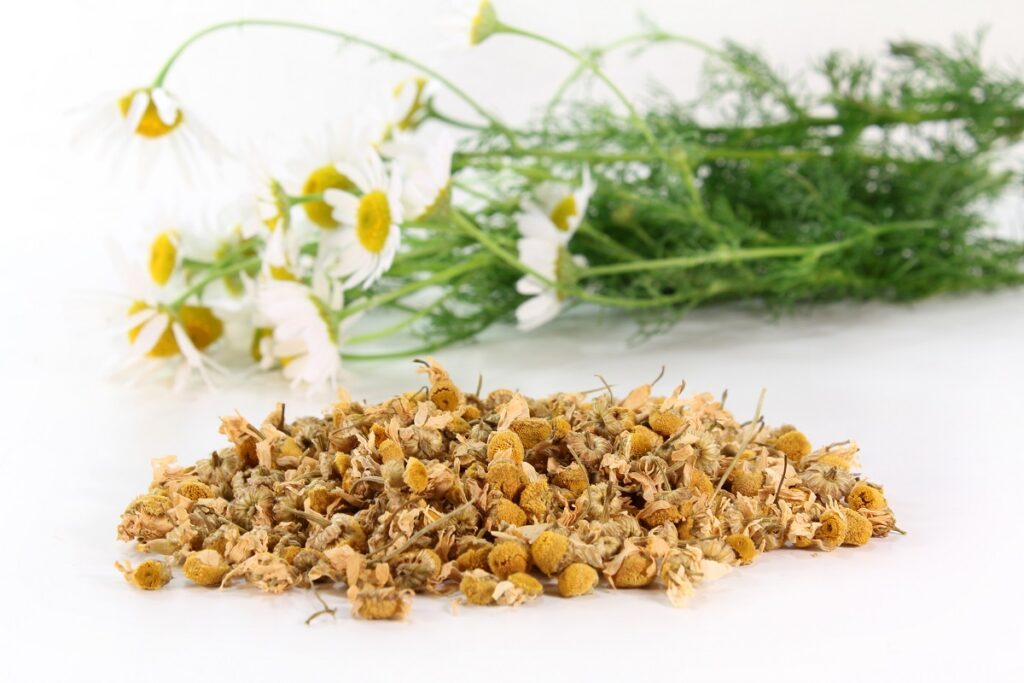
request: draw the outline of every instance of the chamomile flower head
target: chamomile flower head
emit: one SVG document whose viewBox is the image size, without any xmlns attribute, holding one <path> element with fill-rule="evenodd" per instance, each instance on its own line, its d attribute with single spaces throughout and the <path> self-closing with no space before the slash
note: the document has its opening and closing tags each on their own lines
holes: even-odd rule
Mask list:
<svg viewBox="0 0 1024 683">
<path fill-rule="evenodd" d="M 297 178 L 295 192 L 306 197 L 323 193 L 331 189 L 351 192 L 356 189 L 354 182 L 338 168 L 338 164 L 353 163 L 361 159 L 379 143 L 381 136 L 380 127 L 371 115 L 361 117 L 345 116 L 337 125 L 325 127 L 323 133 L 314 139 L 308 140 L 300 157 L 290 164 L 291 176 Z M 301 202 L 302 212 L 311 223 L 319 228 L 330 230 L 338 228 L 340 224 L 332 215 L 333 208 L 321 199 Z"/>
<path fill-rule="evenodd" d="M 315 387 L 333 383 L 340 367 L 338 326 L 333 323 L 327 306 L 310 288 L 300 282 L 272 279 L 259 283 L 256 296 L 257 310 L 262 321 L 260 326 L 270 331 L 263 337 L 270 342 L 261 348 L 267 350 L 262 355 L 265 363 L 279 362 L 283 367 L 283 375 L 295 385 L 304 384 Z"/>
<path fill-rule="evenodd" d="M 169 150 L 179 167 L 189 176 L 202 169 L 201 159 L 221 160 L 225 152 L 211 132 L 171 93 L 160 85 L 133 89 L 116 95 L 106 95 L 83 119 L 81 132 L 103 147 L 120 168 L 125 152 L 138 159 L 141 171 L 147 171 Z"/>
<path fill-rule="evenodd" d="M 420 75 L 410 78 L 404 79 L 397 84 L 393 90 L 388 105 L 389 110 L 386 137 L 396 134 L 400 135 L 415 130 L 423 121 L 427 113 L 427 106 L 431 96 L 430 81 Z"/>
<path fill-rule="evenodd" d="M 371 286 L 391 265 L 402 240 L 399 225 L 403 221 L 402 183 L 398 173 L 388 173 L 380 156 L 375 151 L 369 151 L 355 163 L 338 164 L 338 169 L 352 181 L 358 193 L 331 188 L 324 192 L 324 199 L 332 208 L 332 215 L 341 227 L 322 242 L 321 248 L 332 262 L 326 271 L 330 275 L 344 280 L 345 289 L 358 285 Z"/>
<path fill-rule="evenodd" d="M 523 237 L 517 242 L 519 259 L 523 264 L 547 280 L 547 282 L 531 274 L 524 275 L 517 283 L 517 291 L 528 297 L 516 310 L 517 326 L 521 331 L 529 331 L 538 328 L 556 317 L 563 307 L 566 296 L 548 283 L 564 283 L 573 281 L 575 268 L 586 266 L 586 261 L 583 257 L 571 255 L 565 245 L 559 241 L 537 237 Z"/>
<path fill-rule="evenodd" d="M 194 372 L 208 385 L 213 385 L 211 371 L 223 372 L 222 368 L 203 353 L 224 335 L 224 323 L 209 305 L 190 304 L 180 299 L 168 304 L 162 303 L 157 299 L 158 290 L 162 291 L 170 276 L 165 279 L 166 267 L 159 262 L 168 256 L 160 256 L 166 245 L 162 232 L 154 241 L 151 251 L 158 253 L 158 266 L 154 269 L 152 252 L 148 270 L 129 264 L 117 247 L 112 248 L 115 266 L 119 270 L 132 298 L 124 311 L 124 318 L 116 327 L 117 334 L 126 336 L 129 350 L 120 360 L 120 369 L 134 368 L 151 372 L 163 366 L 177 365 L 174 382 L 175 390 L 183 389 Z"/>
<path fill-rule="evenodd" d="M 434 214 L 444 207 L 450 196 L 452 160 L 455 149 L 454 139 L 445 132 L 430 136 L 421 135 L 414 138 L 405 135 L 382 145 L 382 152 L 396 163 L 401 171 L 402 179 L 402 201 L 404 216 L 407 221 L 421 220 Z"/>
<path fill-rule="evenodd" d="M 488 0 L 457 0 L 453 4 L 452 11 L 442 27 L 449 37 L 453 47 L 471 47 L 479 44 L 495 33 L 501 31 L 501 25 L 492 2 Z"/>
<path fill-rule="evenodd" d="M 527 204 L 525 212 L 519 216 L 519 230 L 525 236 L 552 240 L 563 244 L 567 243 L 578 228 L 586 213 L 587 207 L 595 188 L 589 169 L 585 167 L 581 184 L 577 187 L 563 182 L 543 182 L 535 189 L 535 199 Z"/>
</svg>

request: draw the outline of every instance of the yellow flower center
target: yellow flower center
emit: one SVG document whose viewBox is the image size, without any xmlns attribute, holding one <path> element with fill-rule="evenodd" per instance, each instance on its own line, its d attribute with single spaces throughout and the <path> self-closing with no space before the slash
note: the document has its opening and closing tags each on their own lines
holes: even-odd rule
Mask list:
<svg viewBox="0 0 1024 683">
<path fill-rule="evenodd" d="M 147 103 L 144 111 L 135 130 L 138 135 L 149 138 L 161 137 L 171 132 L 182 123 L 183 116 L 180 108 L 176 113 L 174 121 L 168 125 L 160 117 L 155 104 L 147 89 Z M 118 104 L 122 116 L 127 118 L 134 96 L 141 90 L 134 90 L 119 99 Z"/>
<path fill-rule="evenodd" d="M 223 334 L 223 322 L 207 307 L 203 306 L 183 305 L 177 313 L 177 322 L 181 324 L 190 340 L 197 349 L 203 350 L 216 341 Z M 180 348 L 169 324 L 152 348 L 146 354 L 152 357 L 170 357 L 180 353 Z M 128 314 L 132 315 L 149 307 L 145 302 L 135 301 L 129 309 Z M 133 344 L 144 325 L 138 325 L 128 332 L 129 340 Z"/>
<path fill-rule="evenodd" d="M 359 241 L 367 251 L 378 253 L 383 249 L 391 228 L 391 211 L 387 196 L 382 190 L 373 190 L 362 197 L 357 208 L 356 223 L 355 228 Z"/>
<path fill-rule="evenodd" d="M 439 214 L 449 203 L 451 191 L 451 181 L 449 180 L 438 192 L 434 200 L 415 220 L 422 220 Z"/>
<path fill-rule="evenodd" d="M 303 194 L 320 194 L 329 189 L 336 189 L 350 192 L 355 187 L 351 180 L 337 170 L 333 165 L 329 164 L 316 169 L 308 176 L 303 187 Z M 339 225 L 332 215 L 332 207 L 322 200 L 302 203 L 303 208 L 308 218 L 319 227 L 326 229 L 334 229 Z"/>
<path fill-rule="evenodd" d="M 283 281 L 295 281 L 296 277 L 287 266 L 270 266 L 269 271 L 272 279 Z"/>
<path fill-rule="evenodd" d="M 160 233 L 153 241 L 150 248 L 149 262 L 148 266 L 151 277 L 155 283 L 162 286 L 167 283 L 173 273 L 177 258 L 176 231 L 171 230 Z"/>
<path fill-rule="evenodd" d="M 571 218 L 577 215 L 578 211 L 574 195 L 571 194 L 566 196 L 554 206 L 549 216 L 553 224 L 562 232 L 569 230 L 569 222 Z"/>
</svg>

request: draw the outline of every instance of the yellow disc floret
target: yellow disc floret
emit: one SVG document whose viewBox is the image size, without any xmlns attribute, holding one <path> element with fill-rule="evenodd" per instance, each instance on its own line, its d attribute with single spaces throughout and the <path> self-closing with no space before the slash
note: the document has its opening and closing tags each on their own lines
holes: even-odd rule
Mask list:
<svg viewBox="0 0 1024 683">
<path fill-rule="evenodd" d="M 183 566 L 183 573 L 188 579 L 201 586 L 218 586 L 230 569 L 228 565 L 216 550 L 208 549 L 193 553 L 187 558 Z"/>
<path fill-rule="evenodd" d="M 843 542 L 845 545 L 858 546 L 864 545 L 870 540 L 873 531 L 871 522 L 861 513 L 851 509 L 847 508 L 843 510 L 847 524 L 847 531 Z"/>
<path fill-rule="evenodd" d="M 777 438 L 775 443 L 775 447 L 783 452 L 792 461 L 797 463 L 812 452 L 812 447 L 810 442 L 806 435 L 799 431 L 795 430 L 791 430 L 784 433 Z"/>
<path fill-rule="evenodd" d="M 569 538 L 562 534 L 549 530 L 541 533 L 531 545 L 530 552 L 534 565 L 546 575 L 551 576 L 559 572 L 569 557 Z"/>
<path fill-rule="evenodd" d="M 345 191 L 351 191 L 355 186 L 349 178 L 337 170 L 333 163 L 315 169 L 306 179 L 302 190 L 304 195 L 314 195 L 321 194 L 328 189 L 335 189 Z M 338 227 L 339 223 L 333 218 L 331 206 L 322 200 L 304 202 L 302 206 L 309 220 L 318 226 L 325 229 L 332 229 Z"/>
<path fill-rule="evenodd" d="M 864 508 L 874 511 L 878 511 L 883 510 L 887 507 L 887 503 L 881 490 L 864 482 L 859 482 L 852 487 L 847 497 L 847 501 L 851 509 L 857 510 Z"/>
<path fill-rule="evenodd" d="M 177 488 L 177 493 L 194 501 L 204 498 L 210 498 L 214 495 L 212 489 L 206 484 L 194 478 L 183 481 Z"/>
<path fill-rule="evenodd" d="M 364 195 L 360 200 L 357 208 L 355 228 L 358 239 L 366 250 L 373 253 L 378 253 L 382 251 L 389 235 L 392 226 L 391 221 L 391 208 L 386 193 L 381 190 L 372 190 Z"/>
<path fill-rule="evenodd" d="M 578 207 L 574 196 L 570 194 L 560 200 L 553 208 L 549 216 L 552 222 L 559 230 L 564 232 L 569 230 L 570 224 L 570 220 L 578 214 Z"/>
<path fill-rule="evenodd" d="M 598 581 L 597 571 L 592 567 L 583 563 L 574 563 L 567 566 L 558 576 L 558 590 L 560 595 L 564 597 L 574 597 L 584 595 L 592 591 Z"/>
<path fill-rule="evenodd" d="M 824 548 L 829 550 L 833 549 L 845 541 L 848 528 L 845 516 L 841 512 L 834 510 L 827 510 L 820 518 L 820 526 L 815 534 L 815 538 L 821 542 Z"/>
<path fill-rule="evenodd" d="M 516 572 L 525 572 L 529 566 L 529 553 L 524 545 L 510 541 L 497 543 L 487 557 L 488 565 L 492 573 L 503 579 Z"/>
<path fill-rule="evenodd" d="M 552 428 L 548 421 L 542 418 L 520 418 L 513 421 L 510 426 L 510 430 L 514 432 L 519 436 L 523 446 L 527 450 L 532 448 L 538 444 L 549 439 L 552 433 Z"/>
<path fill-rule="evenodd" d="M 412 456 L 408 461 L 403 476 L 404 483 L 415 493 L 421 493 L 426 489 L 428 482 L 428 474 L 427 469 L 423 462 Z"/>
<path fill-rule="evenodd" d="M 156 590 L 161 588 L 169 582 L 171 578 L 170 568 L 165 562 L 157 560 L 146 560 L 132 570 L 130 564 L 125 568 L 118 567 L 124 574 L 126 580 L 133 585 L 144 590 Z"/>
<path fill-rule="evenodd" d="M 726 537 L 725 541 L 738 555 L 742 564 L 748 564 L 752 562 L 757 554 L 757 550 L 752 539 L 747 534 L 733 534 Z"/>
<path fill-rule="evenodd" d="M 223 322 L 213 314 L 212 310 L 205 306 L 183 305 L 176 313 L 177 320 L 194 346 L 199 350 L 203 350 L 219 339 L 223 332 Z M 146 354 L 152 357 L 170 357 L 180 353 L 180 348 L 172 330 L 172 326 L 168 324 L 156 343 Z M 148 304 L 136 300 L 127 312 L 131 315 L 147 308 Z M 129 341 L 134 343 L 144 325 L 138 325 L 128 332 Z"/>
<path fill-rule="evenodd" d="M 522 463 L 524 456 L 524 445 L 518 434 L 511 430 L 495 431 L 491 434 L 487 444 L 487 456 L 490 461 L 499 455 L 505 455 L 511 457 L 516 463 Z"/>
<path fill-rule="evenodd" d="M 176 231 L 170 230 L 159 233 L 154 239 L 150 246 L 148 269 L 152 280 L 157 284 L 163 286 L 169 281 L 173 273 L 177 260 L 177 238 Z"/>
<path fill-rule="evenodd" d="M 183 122 L 183 115 L 180 109 L 176 112 L 174 120 L 169 124 L 164 122 L 159 115 L 157 108 L 148 89 L 137 89 L 130 92 L 119 99 L 118 104 L 122 117 L 127 117 L 133 100 L 138 92 L 146 92 L 147 103 L 134 132 L 139 135 L 148 138 L 157 138 L 168 134 L 178 127 Z"/>
<path fill-rule="evenodd" d="M 528 573 L 522 572 L 517 572 L 510 575 L 507 579 L 513 584 L 524 591 L 528 596 L 537 596 L 543 594 L 543 586 L 538 579 Z"/>
</svg>

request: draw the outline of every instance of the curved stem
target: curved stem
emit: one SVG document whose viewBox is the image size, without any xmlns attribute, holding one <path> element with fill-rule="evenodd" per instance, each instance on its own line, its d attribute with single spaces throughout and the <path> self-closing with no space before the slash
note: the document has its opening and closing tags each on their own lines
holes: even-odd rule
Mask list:
<svg viewBox="0 0 1024 683">
<path fill-rule="evenodd" d="M 203 289 L 210 284 L 222 278 L 250 268 L 259 266 L 261 262 L 260 257 L 252 257 L 211 271 L 198 281 L 189 287 L 168 305 L 172 308 L 176 309 L 183 305 L 192 295 L 201 293 Z"/>
<path fill-rule="evenodd" d="M 428 315 L 445 301 L 448 296 L 441 296 L 429 305 L 404 318 L 396 323 L 380 329 L 365 334 L 353 336 L 345 340 L 345 346 L 356 345 L 383 338 L 390 336 L 402 330 L 416 322 L 418 320 Z"/>
<path fill-rule="evenodd" d="M 443 85 L 504 135 L 513 146 L 517 146 L 515 134 L 500 120 L 486 109 L 461 88 L 437 71 L 415 59 L 386 46 L 354 34 L 313 24 L 285 20 L 263 19 L 239 19 L 214 24 L 199 31 L 188 38 L 174 50 L 162 67 L 153 82 L 153 88 L 162 86 L 170 70 L 185 50 L 200 39 L 210 34 L 226 29 L 253 26 L 291 29 L 322 34 L 363 46 L 384 55 L 392 60 L 404 63 L 422 72 Z"/>
</svg>

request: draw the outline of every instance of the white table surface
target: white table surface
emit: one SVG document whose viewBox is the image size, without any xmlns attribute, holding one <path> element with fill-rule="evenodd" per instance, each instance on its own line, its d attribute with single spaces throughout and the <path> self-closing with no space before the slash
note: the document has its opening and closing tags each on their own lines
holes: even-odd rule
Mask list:
<svg viewBox="0 0 1024 683">
<path fill-rule="evenodd" d="M 779 550 L 700 590 L 687 609 L 672 609 L 660 591 L 606 591 L 570 602 L 551 596 L 519 609 L 465 607 L 453 616 L 448 599 L 417 598 L 406 624 L 353 621 L 342 597 L 330 597 L 340 616 L 302 624 L 319 605 L 307 591 L 271 597 L 241 587 L 219 592 L 185 586 L 180 577 L 163 591 L 145 594 L 124 583 L 112 564 L 133 554 L 114 537 L 120 511 L 150 481 L 148 458 L 174 453 L 186 464 L 221 445 L 217 417 L 237 410 L 259 419 L 281 398 L 293 416 L 321 409 L 328 397 L 296 395 L 272 378 L 175 396 L 159 385 L 130 391 L 107 376 L 102 367 L 115 342 L 97 333 L 96 291 L 112 288 L 101 237 L 130 221 L 129 207 L 152 204 L 152 197 L 111 187 L 92 165 L 67 155 L 63 110 L 89 94 L 147 77 L 177 36 L 232 11 L 197 2 L 155 18 L 131 2 L 26 4 L 0 22 L 4 106 L 0 113 L 4 199 L 0 222 L 0 415 L 3 419 L 4 551 L 0 560 L 0 676 L 5 680 L 376 680 L 380 679 L 581 680 L 1009 680 L 1024 675 L 1024 587 L 1017 577 L 1024 553 L 1017 522 L 1020 509 L 1024 291 L 942 298 L 911 306 L 831 305 L 779 319 L 732 310 L 697 312 L 671 332 L 633 346 L 615 320 L 562 320 L 526 338 L 499 329 L 481 342 L 436 354 L 462 384 L 471 387 L 482 370 L 486 388 L 510 386 L 531 394 L 594 386 L 598 372 L 623 391 L 667 368 L 663 390 L 677 377 L 696 390 L 729 391 L 729 406 L 747 416 L 761 387 L 767 387 L 766 419 L 797 424 L 817 443 L 856 438 L 866 474 L 884 485 L 900 526 L 910 533 L 827 554 Z M 759 43 L 795 60 L 828 44 L 875 48 L 883 36 L 918 34 L 937 37 L 992 22 L 994 44 L 1019 62 L 1019 8 L 1014 2 L 941 3 L 941 12 L 916 4 L 867 3 L 809 31 L 788 21 L 778 32 L 765 32 L 765 17 L 739 21 L 735 2 L 714 10 L 701 3 L 697 35 L 763 36 Z M 181 74 L 218 124 L 232 120 L 226 103 L 208 104 L 223 84 L 233 104 L 275 62 L 251 48 L 238 59 L 263 59 L 236 84 L 206 79 L 204 62 L 233 54 L 240 42 L 231 38 L 192 62 Z M 345 384 L 355 396 L 377 400 L 418 383 L 410 363 L 349 364 Z M 578 42 L 589 33 L 565 6 L 540 17 L 544 3 L 531 2 L 514 11 Z M 491 81 L 483 61 L 463 56 L 454 62 L 455 75 L 477 88 Z M 629 6 L 589 17 L 600 36 L 616 34 L 635 11 Z M 644 2 L 642 8 L 683 25 L 696 5 Z M 379 25 L 369 5 L 345 5 L 359 29 Z M 230 4 L 246 13 L 282 14 L 280 6 L 263 2 Z M 326 4 L 294 9 L 294 16 L 336 17 L 339 10 Z M 788 1 L 788 10 L 814 24 L 811 5 Z M 522 86 L 516 81 L 492 98 L 498 107 Z M 274 101 L 271 122 L 295 114 Z M 488 47 L 487 59 L 509 58 L 510 52 Z M 300 105 L 317 104 L 308 94 L 299 83 Z M 542 73 L 547 88 L 560 72 Z M 531 69 L 547 63 L 531 55 Z M 411 51 L 424 41 L 410 36 Z"/>
</svg>

